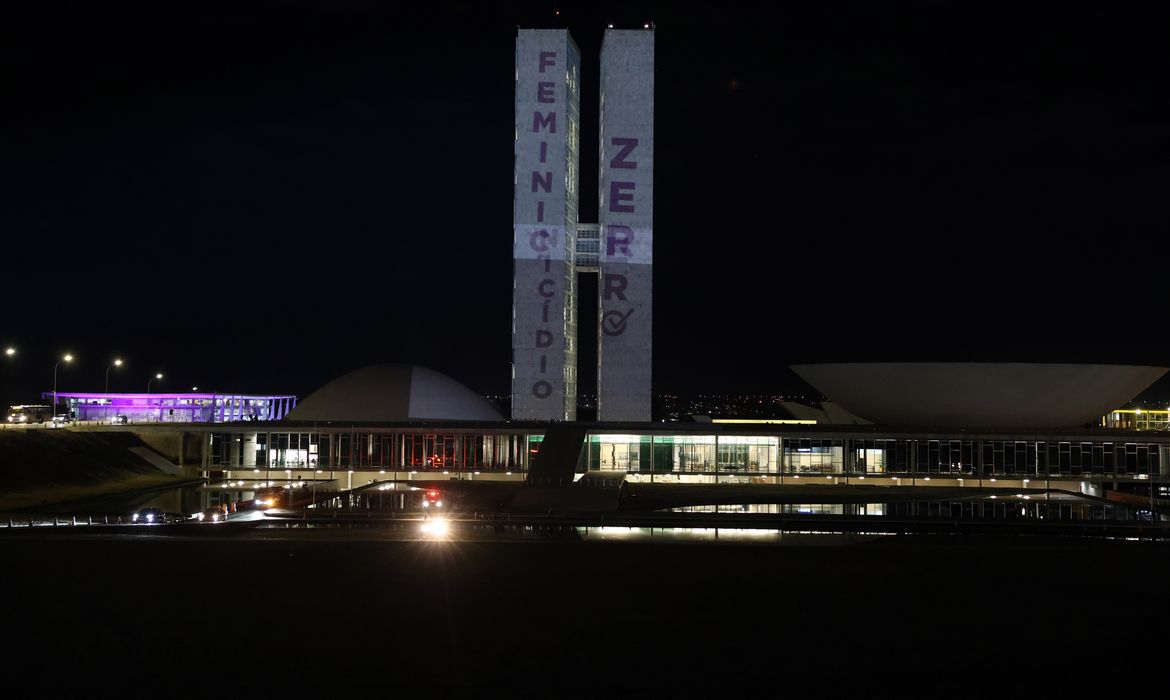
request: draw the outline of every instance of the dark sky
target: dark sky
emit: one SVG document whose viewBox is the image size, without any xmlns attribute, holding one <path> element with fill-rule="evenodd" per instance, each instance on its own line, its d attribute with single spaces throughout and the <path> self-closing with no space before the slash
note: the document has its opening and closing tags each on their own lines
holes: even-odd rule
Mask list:
<svg viewBox="0 0 1170 700">
<path fill-rule="evenodd" d="M 18 345 L 19 357 L 0 365 L 0 402 L 15 404 L 51 388 L 53 359 L 68 349 L 79 361 L 59 375 L 61 389 L 100 389 L 110 357 L 123 356 L 129 365 L 113 374 L 113 390 L 142 391 L 153 371 L 167 373 L 159 388 L 306 393 L 343 372 L 380 361 L 428 364 L 487 394 L 509 391 L 514 37 L 521 27 L 568 26 L 584 53 L 582 219 L 595 220 L 598 51 L 603 28 L 656 23 L 655 391 L 774 392 L 795 388 L 787 363 L 825 360 L 994 360 L 1114 362 L 1170 365 L 1165 255 L 1168 136 L 1166 17 L 1153 3 L 1118 5 L 820 2 L 786 6 L 678 3 L 424 3 L 407 10 L 391 2 L 292 2 L 40 3 L 1 21 L 0 264 L 7 294 L 0 315 L 0 343 Z"/>
</svg>

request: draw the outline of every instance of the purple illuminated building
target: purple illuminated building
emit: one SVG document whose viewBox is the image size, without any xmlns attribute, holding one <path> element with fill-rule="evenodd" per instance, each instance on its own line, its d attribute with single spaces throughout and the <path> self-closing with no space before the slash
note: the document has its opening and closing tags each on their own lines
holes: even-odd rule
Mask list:
<svg viewBox="0 0 1170 700">
<path fill-rule="evenodd" d="M 283 419 L 296 405 L 298 397 L 290 395 L 253 395 L 214 393 L 92 393 L 57 392 L 58 399 L 68 407 L 67 415 L 76 420 L 110 423 L 212 423 L 246 421 L 271 421 Z M 42 396 L 52 402 L 54 392 L 45 392 Z"/>
</svg>

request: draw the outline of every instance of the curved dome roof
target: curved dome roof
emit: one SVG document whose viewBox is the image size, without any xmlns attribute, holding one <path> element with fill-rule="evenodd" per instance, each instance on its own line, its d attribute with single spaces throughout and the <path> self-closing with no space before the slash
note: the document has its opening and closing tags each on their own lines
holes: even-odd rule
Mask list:
<svg viewBox="0 0 1170 700">
<path fill-rule="evenodd" d="M 376 422 L 422 420 L 461 420 L 500 421 L 505 420 L 488 401 L 457 381 L 430 369 L 411 365 L 387 364 L 366 367 L 333 380 L 305 398 L 288 415 L 288 420 L 328 422 Z"/>
<path fill-rule="evenodd" d="M 1100 417 L 1126 403 L 1168 371 L 1166 367 L 1072 364 L 994 363 L 837 363 L 794 365 L 793 370 L 822 393 L 855 414 L 880 425 L 961 428 L 1008 428 L 1012 427 L 1055 428 L 1080 426 L 1097 422 Z"/>
</svg>

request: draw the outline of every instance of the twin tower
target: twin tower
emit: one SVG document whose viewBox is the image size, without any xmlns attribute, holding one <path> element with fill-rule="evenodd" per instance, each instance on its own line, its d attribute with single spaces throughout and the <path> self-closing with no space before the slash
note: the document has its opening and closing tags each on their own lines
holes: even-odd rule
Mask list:
<svg viewBox="0 0 1170 700">
<path fill-rule="evenodd" d="M 577 399 L 577 271 L 598 270 L 598 419 L 604 421 L 649 421 L 651 417 L 652 320 L 654 30 L 607 30 L 602 44 L 600 80 L 599 225 L 578 222 L 580 130 L 580 52 L 567 30 L 519 30 L 516 43 L 512 359 L 512 418 L 516 420 L 575 420 Z"/>
</svg>

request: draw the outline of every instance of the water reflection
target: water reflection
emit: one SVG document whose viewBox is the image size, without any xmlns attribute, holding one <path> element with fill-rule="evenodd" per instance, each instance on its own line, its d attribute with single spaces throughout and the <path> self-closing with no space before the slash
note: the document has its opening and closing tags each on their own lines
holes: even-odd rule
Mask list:
<svg viewBox="0 0 1170 700">
<path fill-rule="evenodd" d="M 1065 494 L 1050 497 L 1010 493 L 974 499 L 949 501 L 941 500 L 904 501 L 884 503 L 794 503 L 712 504 L 670 508 L 660 512 L 707 514 L 811 515 L 867 516 L 906 519 L 994 520 L 1013 520 L 1026 519 L 1060 521 L 1144 521 L 1165 520 L 1165 516 L 1159 516 L 1149 505 L 1111 503 Z"/>
</svg>

